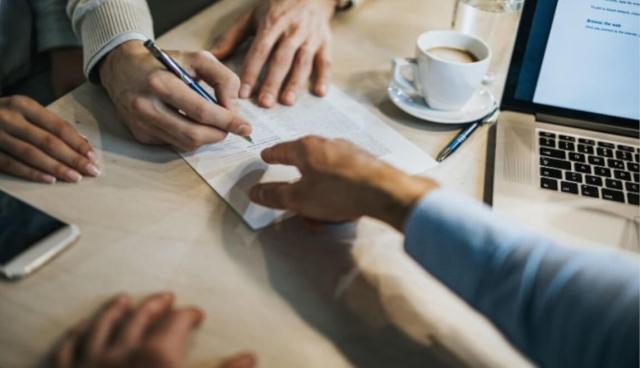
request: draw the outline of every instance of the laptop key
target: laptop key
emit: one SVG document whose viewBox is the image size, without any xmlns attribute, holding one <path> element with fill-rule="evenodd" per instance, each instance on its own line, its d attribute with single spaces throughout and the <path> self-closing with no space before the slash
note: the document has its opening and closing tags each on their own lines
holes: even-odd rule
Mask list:
<svg viewBox="0 0 640 368">
<path fill-rule="evenodd" d="M 627 199 L 629 204 L 638 205 L 640 205 L 640 198 L 638 194 L 631 193 L 627 193 Z"/>
<path fill-rule="evenodd" d="M 622 182 L 618 180 L 610 179 L 605 179 L 606 188 L 607 187 L 612 189 L 621 190 L 623 189 Z"/>
<path fill-rule="evenodd" d="M 543 177 L 547 177 L 559 179 L 562 179 L 562 171 L 546 167 L 541 167 L 540 171 L 540 175 Z"/>
<path fill-rule="evenodd" d="M 542 179 L 541 177 L 541 188 L 549 190 L 552 190 L 557 191 L 558 189 L 558 184 L 557 180 L 543 177 Z"/>
<path fill-rule="evenodd" d="M 576 140 L 576 138 L 571 136 L 563 135 L 559 135 L 559 139 L 571 142 L 575 142 Z"/>
<path fill-rule="evenodd" d="M 633 173 L 633 181 L 637 183 L 640 183 L 640 173 Z"/>
<path fill-rule="evenodd" d="M 574 172 L 570 172 L 569 171 L 565 172 L 565 180 L 578 183 L 582 183 L 582 175 Z"/>
<path fill-rule="evenodd" d="M 616 169 L 619 169 L 624 170 L 625 168 L 623 161 L 621 161 L 613 159 L 609 159 L 608 162 L 608 167 Z"/>
<path fill-rule="evenodd" d="M 586 183 L 590 185 L 602 186 L 603 185 L 603 181 L 602 178 L 595 176 L 587 175 L 585 178 Z"/>
<path fill-rule="evenodd" d="M 541 137 L 539 140 L 540 147 L 541 146 L 555 148 L 556 146 L 555 141 L 554 139 Z"/>
<path fill-rule="evenodd" d="M 640 193 L 640 184 L 631 182 L 625 182 L 625 186 L 627 191 L 629 192 Z"/>
<path fill-rule="evenodd" d="M 638 163 L 628 162 L 627 165 L 628 170 L 632 172 L 640 172 L 640 166 Z"/>
<path fill-rule="evenodd" d="M 617 160 L 631 161 L 633 160 L 633 156 L 632 153 L 626 151 L 616 150 L 615 152 L 615 156 Z"/>
<path fill-rule="evenodd" d="M 601 167 L 600 168 L 599 166 L 594 168 L 594 173 L 599 176 L 610 177 L 611 177 L 611 170 L 607 168 Z"/>
<path fill-rule="evenodd" d="M 567 161 L 556 159 L 544 157 L 540 157 L 540 164 L 541 166 L 550 167 L 558 169 L 571 170 L 571 163 Z"/>
<path fill-rule="evenodd" d="M 566 160 L 566 153 L 563 151 L 555 149 L 544 147 L 540 147 L 540 156 L 544 156 Z"/>
<path fill-rule="evenodd" d="M 602 198 L 606 199 L 607 200 L 619 202 L 624 203 L 625 201 L 624 195 L 623 192 L 614 190 L 607 189 L 603 188 L 602 191 Z"/>
<path fill-rule="evenodd" d="M 599 147 L 596 150 L 598 156 L 606 157 L 608 158 L 612 158 L 613 156 L 613 150 L 607 148 Z"/>
<path fill-rule="evenodd" d="M 585 155 L 580 153 L 572 152 L 570 152 L 569 155 L 569 160 L 576 162 L 584 163 L 585 161 Z"/>
<path fill-rule="evenodd" d="M 539 136 L 542 137 L 555 139 L 556 138 L 556 134 L 554 133 L 542 131 L 539 131 Z"/>
<path fill-rule="evenodd" d="M 558 148 L 568 151 L 575 151 L 575 144 L 571 142 L 563 141 L 562 140 L 558 142 Z"/>
<path fill-rule="evenodd" d="M 574 163 L 574 171 L 581 173 L 587 174 L 591 174 L 591 166 L 585 164 L 579 163 Z"/>
<path fill-rule="evenodd" d="M 566 193 L 577 194 L 578 194 L 578 185 L 575 183 L 568 182 L 564 181 L 562 181 L 560 187 L 562 192 Z"/>
<path fill-rule="evenodd" d="M 635 162 L 640 162 L 640 154 L 636 153 L 634 155 Z"/>
<path fill-rule="evenodd" d="M 583 138 L 579 138 L 578 141 L 579 143 L 587 145 L 593 146 L 597 143 L 594 140 L 590 139 Z"/>
<path fill-rule="evenodd" d="M 601 147 L 609 148 L 611 149 L 615 148 L 615 144 L 606 142 L 599 141 L 601 142 L 598 142 L 598 146 Z"/>
<path fill-rule="evenodd" d="M 586 196 L 594 198 L 599 198 L 599 188 L 597 187 L 586 185 L 582 185 L 581 188 L 581 192 L 583 196 Z"/>
<path fill-rule="evenodd" d="M 605 161 L 603 158 L 596 156 L 589 156 L 588 161 L 590 164 L 595 165 L 603 166 L 605 165 Z"/>
<path fill-rule="evenodd" d="M 618 145 L 617 148 L 619 150 L 633 153 L 634 152 L 635 152 L 634 148 L 629 146 L 623 145 Z"/>
<path fill-rule="evenodd" d="M 614 175 L 614 178 L 622 180 L 629 181 L 631 180 L 631 177 L 630 173 L 626 172 L 627 171 L 614 170 L 613 177 Z"/>
<path fill-rule="evenodd" d="M 578 152 L 586 154 L 592 154 L 594 153 L 594 149 L 592 146 L 581 144 L 579 144 L 578 147 Z"/>
</svg>

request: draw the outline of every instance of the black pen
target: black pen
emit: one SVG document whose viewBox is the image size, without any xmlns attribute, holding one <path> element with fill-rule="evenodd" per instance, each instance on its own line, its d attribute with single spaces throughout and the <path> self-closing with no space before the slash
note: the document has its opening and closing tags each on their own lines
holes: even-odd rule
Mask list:
<svg viewBox="0 0 640 368">
<path fill-rule="evenodd" d="M 157 59 L 171 72 L 179 78 L 193 90 L 206 100 L 215 104 L 219 104 L 216 98 L 212 96 L 189 75 L 176 61 L 163 51 L 157 47 L 153 41 L 150 39 L 144 42 L 144 45 L 151 53 Z M 250 136 L 240 136 L 250 143 L 254 143 Z"/>
<path fill-rule="evenodd" d="M 442 162 L 459 148 L 478 127 L 484 124 L 497 118 L 498 110 L 494 110 L 488 115 L 483 118 L 472 123 L 457 135 L 438 155 L 436 159 L 437 162 Z"/>
</svg>

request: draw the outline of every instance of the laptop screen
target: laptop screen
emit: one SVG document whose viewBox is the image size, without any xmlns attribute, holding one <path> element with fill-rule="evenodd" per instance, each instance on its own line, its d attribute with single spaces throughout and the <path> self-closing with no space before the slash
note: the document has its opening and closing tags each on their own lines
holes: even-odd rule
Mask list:
<svg viewBox="0 0 640 368">
<path fill-rule="evenodd" d="M 503 99 L 503 108 L 531 112 L 540 112 L 610 124 L 618 124 L 637 129 L 640 116 L 640 5 L 639 1 L 614 0 L 527 0 L 524 10 Z"/>
</svg>

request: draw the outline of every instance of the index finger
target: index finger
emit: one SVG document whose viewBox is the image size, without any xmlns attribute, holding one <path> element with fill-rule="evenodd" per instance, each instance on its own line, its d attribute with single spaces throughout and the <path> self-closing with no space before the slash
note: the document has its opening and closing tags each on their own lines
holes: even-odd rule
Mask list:
<svg viewBox="0 0 640 368">
<path fill-rule="evenodd" d="M 253 89 L 255 86 L 262 70 L 275 44 L 284 30 L 286 23 L 280 21 L 271 28 L 267 28 L 263 26 L 258 29 L 256 37 L 252 43 L 245 57 L 245 62 L 242 68 L 241 76 L 242 86 L 240 90 L 240 98 L 249 98 Z"/>
<path fill-rule="evenodd" d="M 261 157 L 266 163 L 273 164 L 291 165 L 300 168 L 305 165 L 306 159 L 303 149 L 302 144 L 300 140 L 281 143 L 266 149 L 261 152 Z"/>
</svg>

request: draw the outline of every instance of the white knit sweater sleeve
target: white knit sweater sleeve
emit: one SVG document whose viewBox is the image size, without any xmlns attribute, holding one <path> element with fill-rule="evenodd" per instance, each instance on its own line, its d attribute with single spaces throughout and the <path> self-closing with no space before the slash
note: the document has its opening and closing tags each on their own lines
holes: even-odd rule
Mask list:
<svg viewBox="0 0 640 368">
<path fill-rule="evenodd" d="M 145 40 L 154 37 L 152 18 L 146 0 L 69 0 L 67 6 L 67 13 L 72 22 L 74 31 L 82 43 L 84 62 L 84 73 L 92 82 L 98 82 L 96 72 L 94 68 L 107 53 L 122 43 L 131 40 Z"/>
</svg>

